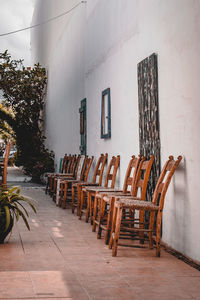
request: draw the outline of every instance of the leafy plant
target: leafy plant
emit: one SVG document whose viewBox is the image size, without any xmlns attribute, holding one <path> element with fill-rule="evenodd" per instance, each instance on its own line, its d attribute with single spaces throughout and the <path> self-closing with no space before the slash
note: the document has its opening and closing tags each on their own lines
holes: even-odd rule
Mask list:
<svg viewBox="0 0 200 300">
<path fill-rule="evenodd" d="M 10 112 L 0 109 L 0 117 L 11 127 L 15 134 L 17 150 L 17 159 L 16 164 L 23 166 L 28 175 L 32 175 L 33 181 L 38 182 L 40 181 L 40 175 L 45 172 L 50 172 L 54 171 L 54 155 L 45 146 L 45 137 L 43 133 L 43 113 L 45 92 L 47 81 L 46 70 L 36 63 L 33 68 L 25 68 L 23 64 L 23 60 L 13 60 L 6 50 L 4 53 L 0 53 L 0 88 L 3 92 L 4 101 L 3 104 Z M 35 171 L 35 162 L 38 162 L 37 175 Z M 44 159 L 45 157 L 46 166 L 40 167 L 42 162 L 44 166 Z M 4 133 L 5 131 L 5 123 L 4 125 Z"/>
<path fill-rule="evenodd" d="M 6 189 L 2 186 L 0 189 L 0 242 L 3 242 L 9 228 L 11 230 L 15 220 L 18 221 L 21 216 L 28 230 L 30 230 L 30 227 L 28 222 L 27 217 L 29 217 L 29 214 L 26 207 L 25 208 L 24 203 L 28 204 L 35 213 L 36 213 L 36 209 L 32 202 L 27 198 L 23 196 L 20 194 L 20 190 L 18 187 L 14 187 L 10 189 Z"/>
</svg>

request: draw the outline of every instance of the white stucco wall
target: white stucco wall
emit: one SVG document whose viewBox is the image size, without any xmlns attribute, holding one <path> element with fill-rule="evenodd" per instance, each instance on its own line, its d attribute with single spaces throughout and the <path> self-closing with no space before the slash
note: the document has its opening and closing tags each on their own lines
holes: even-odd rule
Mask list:
<svg viewBox="0 0 200 300">
<path fill-rule="evenodd" d="M 161 149 L 161 160 L 162 166 L 170 154 L 176 156 L 183 155 L 183 160 L 173 179 L 166 198 L 163 222 L 163 240 L 172 247 L 195 260 L 200 261 L 200 236 L 198 231 L 200 210 L 200 204 L 198 198 L 200 190 L 198 176 L 198 167 L 200 163 L 199 149 L 200 143 L 199 139 L 200 117 L 199 95 L 200 43 L 200 0 L 108 0 L 88 0 L 86 4 L 82 4 L 58 24 L 47 25 L 32 32 L 32 46 L 34 61 L 38 60 L 47 67 L 49 76 L 46 109 L 46 130 L 48 146 L 55 151 L 57 160 L 64 152 L 71 153 L 78 152 L 79 142 L 79 117 L 78 108 L 82 99 L 87 97 L 87 144 L 88 154 L 97 156 L 102 152 L 108 152 L 110 157 L 115 154 L 121 154 L 120 175 L 118 179 L 122 186 L 126 167 L 131 155 L 139 153 L 138 120 L 137 63 L 154 52 L 158 54 L 159 102 Z M 35 11 L 33 22 L 37 22 L 68 10 L 79 1 L 38 0 Z M 109 86 L 111 90 L 111 116 L 112 136 L 110 140 L 100 140 L 100 116 L 101 92 Z"/>
<path fill-rule="evenodd" d="M 48 148 L 54 151 L 57 165 L 58 167 L 59 159 L 65 153 L 79 153 L 79 112 L 80 101 L 84 96 L 84 39 L 83 37 L 85 29 L 85 5 L 80 5 L 70 13 L 54 21 L 37 28 L 31 32 L 32 40 L 31 46 L 32 50 L 34 63 L 39 62 L 48 69 L 48 83 L 46 107 L 45 129 L 47 138 L 47 144 Z M 81 1 L 72 0 L 68 1 L 62 0 L 56 1 L 50 0 L 37 1 L 33 17 L 32 24 L 36 24 L 48 19 L 66 12 L 79 3 Z"/>
</svg>

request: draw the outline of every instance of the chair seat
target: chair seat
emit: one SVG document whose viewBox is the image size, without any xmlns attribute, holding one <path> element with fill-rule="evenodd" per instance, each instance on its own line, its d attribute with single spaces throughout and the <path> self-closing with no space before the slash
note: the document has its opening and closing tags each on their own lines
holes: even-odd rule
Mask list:
<svg viewBox="0 0 200 300">
<path fill-rule="evenodd" d="M 55 173 L 54 172 L 53 177 L 73 177 L 73 173 Z"/>
<path fill-rule="evenodd" d="M 121 190 L 116 190 L 112 191 L 105 191 L 105 194 L 104 191 L 98 191 L 98 194 L 97 192 L 96 196 L 99 200 L 102 196 L 103 194 L 103 200 L 107 202 L 109 202 L 109 198 L 110 199 L 114 197 L 132 197 L 130 193 L 125 193 L 127 194 L 123 193 L 123 191 Z"/>
<path fill-rule="evenodd" d="M 121 198 L 115 202 L 115 205 L 120 206 L 124 208 L 128 208 L 139 209 L 146 210 L 155 211 L 159 210 L 159 206 L 158 206 L 151 202 L 140 200 L 138 199 L 140 198 L 133 197 L 128 199 L 126 198 Z"/>
<path fill-rule="evenodd" d="M 88 189 L 92 187 L 92 191 L 94 188 L 95 186 L 95 188 L 99 186 L 100 185 L 92 184 L 87 185 L 89 186 L 85 185 L 87 186 L 83 185 L 82 191 L 86 192 L 91 190 Z"/>
<path fill-rule="evenodd" d="M 94 187 L 96 186 L 92 187 L 86 187 L 86 190 L 92 192 L 107 192 L 108 191 L 115 192 L 115 189 L 113 188 L 98 186 Z"/>
<path fill-rule="evenodd" d="M 78 180 L 76 180 L 72 178 L 60 178 L 60 182 L 61 184 L 66 183 L 78 183 Z"/>
</svg>

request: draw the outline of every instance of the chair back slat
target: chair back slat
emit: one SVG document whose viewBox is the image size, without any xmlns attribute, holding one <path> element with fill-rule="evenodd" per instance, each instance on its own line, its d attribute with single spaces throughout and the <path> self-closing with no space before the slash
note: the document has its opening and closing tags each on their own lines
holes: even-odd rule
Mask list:
<svg viewBox="0 0 200 300">
<path fill-rule="evenodd" d="M 63 173 L 67 173 L 67 171 L 69 164 L 70 164 L 72 155 L 70 153 L 69 155 L 65 154 L 63 161 L 62 168 L 61 172 Z"/>
<path fill-rule="evenodd" d="M 120 155 L 116 156 L 118 157 L 113 156 L 109 164 L 106 174 L 105 181 L 105 185 L 103 186 L 108 187 L 109 185 L 110 182 L 110 187 L 113 188 L 114 188 L 115 184 L 116 176 L 119 165 L 120 159 Z"/>
<path fill-rule="evenodd" d="M 77 165 L 76 179 L 79 180 L 81 180 L 81 175 L 84 164 L 84 162 L 86 158 L 86 156 L 84 155 L 80 155 L 79 163 Z"/>
<path fill-rule="evenodd" d="M 138 169 L 135 182 L 134 181 L 132 187 L 131 192 L 132 196 L 136 197 L 138 193 L 138 189 L 140 188 L 141 192 L 140 198 L 142 199 L 140 200 L 145 200 L 146 193 L 148 181 L 150 173 L 154 159 L 154 156 L 152 155 L 149 160 L 145 160 L 145 158 L 144 156 L 140 163 Z"/>
<path fill-rule="evenodd" d="M 164 206 L 164 201 L 167 190 L 171 181 L 173 175 L 178 166 L 179 165 L 182 158 L 182 156 L 178 156 L 177 160 L 174 160 L 173 156 L 170 156 L 169 158 L 162 169 L 162 170 L 157 183 L 155 189 L 152 202 L 157 205 L 159 205 L 159 210 L 162 211 Z M 159 204 L 158 202 L 159 200 Z"/>
<path fill-rule="evenodd" d="M 138 167 L 141 159 L 141 155 L 140 155 L 136 158 L 134 154 L 129 162 L 126 172 L 126 173 L 123 186 L 123 192 L 124 194 L 128 192 L 128 188 L 132 186 L 133 182 L 135 179 L 137 172 Z"/>
<path fill-rule="evenodd" d="M 69 170 L 69 174 L 70 173 L 74 174 L 74 169 L 77 157 L 75 156 L 77 155 L 73 155 L 72 158 Z"/>
<path fill-rule="evenodd" d="M 81 157 L 80 153 L 76 158 L 74 163 L 73 172 L 73 176 L 76 180 L 77 179 L 77 175 L 79 167 Z"/>
<path fill-rule="evenodd" d="M 101 154 L 97 162 L 94 173 L 92 182 L 101 185 L 102 183 L 104 168 L 107 161 L 108 154 L 106 152 L 105 154 Z"/>
<path fill-rule="evenodd" d="M 64 173 L 70 173 L 70 168 L 72 161 L 73 157 L 70 153 L 70 155 L 68 155 L 65 161 L 63 172 Z"/>
<path fill-rule="evenodd" d="M 91 157 L 86 156 L 83 166 L 82 172 L 81 175 L 81 181 L 82 181 L 86 182 L 88 177 L 91 166 L 94 158 L 93 156 Z"/>
</svg>

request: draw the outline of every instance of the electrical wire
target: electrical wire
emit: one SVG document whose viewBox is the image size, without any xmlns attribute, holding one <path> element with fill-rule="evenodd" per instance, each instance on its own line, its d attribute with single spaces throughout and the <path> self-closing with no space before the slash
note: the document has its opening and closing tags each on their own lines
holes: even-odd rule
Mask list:
<svg viewBox="0 0 200 300">
<path fill-rule="evenodd" d="M 57 16 L 51 18 L 46 21 L 40 23 L 24 28 L 10 32 L 6 33 L 0 34 L 0 37 L 9 35 L 17 33 L 23 31 L 30 29 L 46 24 L 59 18 L 69 13 L 80 5 L 80 4 L 87 3 L 87 1 L 82 1 L 80 2 L 69 10 Z"/>
</svg>

